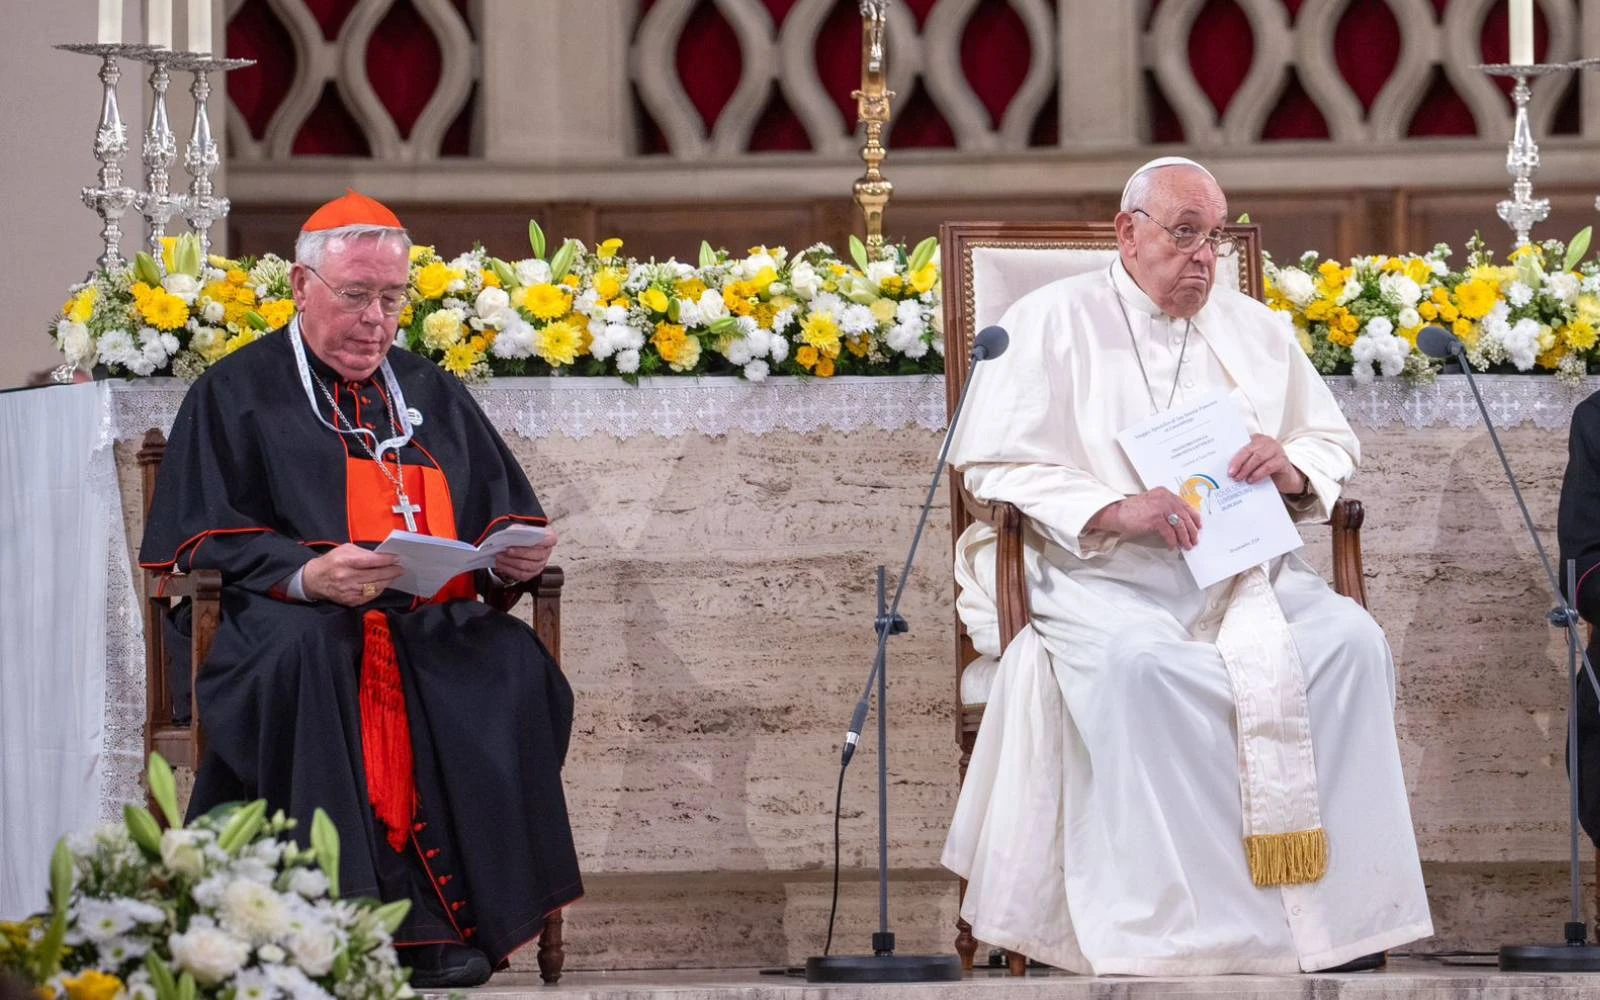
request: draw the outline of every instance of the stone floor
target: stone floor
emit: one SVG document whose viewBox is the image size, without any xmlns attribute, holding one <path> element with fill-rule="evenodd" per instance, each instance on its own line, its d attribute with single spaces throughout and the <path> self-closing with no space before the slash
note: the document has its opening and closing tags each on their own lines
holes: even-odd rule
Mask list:
<svg viewBox="0 0 1600 1000">
<path fill-rule="evenodd" d="M 1448 964 L 1443 961 L 1397 958 L 1382 972 L 1288 976 L 1238 976 L 1183 978 L 1090 978 L 1043 970 L 1015 980 L 998 971 L 981 971 L 961 983 L 909 984 L 882 986 L 811 986 L 798 976 L 767 975 L 758 970 L 670 970 L 627 972 L 578 972 L 566 974 L 557 987 L 544 987 L 534 973 L 510 973 L 495 977 L 488 986 L 468 992 L 472 1000 L 517 1000 L 558 995 L 564 1000 L 867 1000 L 875 995 L 890 1000 L 1179 1000 L 1191 996 L 1208 1000 L 1429 1000 L 1571 1000 L 1600 998 L 1600 974 L 1502 974 L 1491 964 Z"/>
</svg>

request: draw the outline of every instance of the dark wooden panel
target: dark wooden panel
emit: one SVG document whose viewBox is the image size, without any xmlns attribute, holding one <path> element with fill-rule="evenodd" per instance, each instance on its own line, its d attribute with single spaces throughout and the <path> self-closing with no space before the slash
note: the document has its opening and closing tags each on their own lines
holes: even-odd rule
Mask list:
<svg viewBox="0 0 1600 1000">
<path fill-rule="evenodd" d="M 1496 203 L 1508 196 L 1508 188 L 1458 192 L 1406 192 L 1397 199 L 1402 217 L 1397 242 L 1404 242 L 1400 249 L 1423 252 L 1442 240 L 1458 250 L 1451 263 L 1459 267 L 1465 263 L 1461 250 L 1473 234 L 1478 231 L 1501 259 L 1512 246 L 1512 231 L 1496 214 Z M 1566 188 L 1536 189 L 1536 195 L 1551 199 L 1551 213 L 1546 221 L 1533 228 L 1533 239 L 1567 239 L 1584 226 L 1593 224 L 1595 191 Z"/>
</svg>

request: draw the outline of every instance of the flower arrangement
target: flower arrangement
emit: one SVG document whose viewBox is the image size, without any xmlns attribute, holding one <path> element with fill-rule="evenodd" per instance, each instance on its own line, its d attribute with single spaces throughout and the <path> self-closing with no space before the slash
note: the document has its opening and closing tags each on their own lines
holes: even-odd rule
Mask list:
<svg viewBox="0 0 1600 1000">
<path fill-rule="evenodd" d="M 179 817 L 173 775 L 165 761 L 153 754 L 148 770 L 152 795 L 169 826 L 163 831 L 148 809 L 127 805 L 124 823 L 58 842 L 50 866 L 50 910 L 21 923 L 0 923 L 0 973 L 10 972 L 33 984 L 41 1000 L 273 1000 L 386 1000 L 413 996 L 406 970 L 399 965 L 390 938 L 407 913 L 409 901 L 386 904 L 338 897 L 339 839 L 331 821 L 319 810 L 313 819 L 309 849 L 283 838 L 295 825 L 281 813 L 268 817 L 265 801 L 223 807 L 185 827 Z"/>
<path fill-rule="evenodd" d="M 874 255 L 852 237 L 850 264 L 820 243 L 792 256 L 783 248 L 754 247 L 740 258 L 702 244 L 697 265 L 622 257 L 620 240 L 607 240 L 593 250 L 569 239 L 546 258 L 546 238 L 537 223 L 529 223 L 532 256 L 511 262 L 489 256 L 480 247 L 446 262 L 430 247 L 413 247 L 411 306 L 401 317 L 400 343 L 466 380 L 498 375 L 571 374 L 587 375 L 736 374 L 757 382 L 772 374 L 812 375 L 917 373 L 943 370 L 937 240 L 927 238 L 914 249 L 893 245 Z"/>
<path fill-rule="evenodd" d="M 593 250 L 570 238 L 549 254 L 541 227 L 530 222 L 531 257 L 510 261 L 491 257 L 480 247 L 448 260 L 426 245 L 412 247 L 409 282 L 410 304 L 401 315 L 397 342 L 467 381 L 498 375 L 581 375 L 732 374 L 758 381 L 770 375 L 905 374 L 942 371 L 940 279 L 936 239 L 871 251 L 852 237 L 849 263 L 821 243 L 792 256 L 783 248 L 757 247 L 738 257 L 702 244 L 697 265 L 622 257 L 620 240 L 606 240 Z M 102 366 L 113 376 L 175 375 L 191 380 L 221 358 L 293 317 L 288 263 L 278 257 L 200 260 L 199 244 L 189 235 L 167 241 L 161 267 L 148 253 L 75 287 L 52 326 L 52 337 L 72 368 Z"/>
<path fill-rule="evenodd" d="M 1589 248 L 1591 230 L 1585 227 L 1567 245 L 1553 239 L 1519 248 L 1500 266 L 1477 236 L 1469 243 L 1465 270 L 1453 271 L 1447 264 L 1451 249 L 1442 243 L 1424 255 L 1358 257 L 1345 264 L 1309 253 L 1287 266 L 1265 261 L 1267 302 L 1293 325 L 1305 351 L 1323 374 L 1350 371 L 1363 382 L 1379 374 L 1427 380 L 1436 373 L 1437 363 L 1416 351 L 1417 332 L 1431 323 L 1450 330 L 1467 347 L 1467 360 L 1477 370 L 1549 371 L 1568 381 L 1584 377 L 1592 361 L 1600 361 L 1596 345 L 1600 319 L 1600 263 L 1580 262 Z"/>
<path fill-rule="evenodd" d="M 141 252 L 127 266 L 97 273 L 91 280 L 75 285 L 50 331 L 68 366 L 88 370 L 99 364 L 116 377 L 174 374 L 191 380 L 216 361 L 288 321 L 295 314 L 288 281 L 289 263 L 272 255 L 234 260 L 213 256 L 202 262 L 199 243 L 193 233 L 164 240 L 161 267 L 151 255 Z"/>
</svg>

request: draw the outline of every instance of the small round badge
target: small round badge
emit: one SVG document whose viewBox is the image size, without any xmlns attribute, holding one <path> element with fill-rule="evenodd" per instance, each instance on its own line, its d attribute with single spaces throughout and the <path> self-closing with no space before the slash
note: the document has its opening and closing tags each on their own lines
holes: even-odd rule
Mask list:
<svg viewBox="0 0 1600 1000">
<path fill-rule="evenodd" d="M 408 407 L 406 412 L 408 419 L 411 424 L 420 426 L 424 422 L 423 417 L 419 410 L 413 407 Z"/>
</svg>

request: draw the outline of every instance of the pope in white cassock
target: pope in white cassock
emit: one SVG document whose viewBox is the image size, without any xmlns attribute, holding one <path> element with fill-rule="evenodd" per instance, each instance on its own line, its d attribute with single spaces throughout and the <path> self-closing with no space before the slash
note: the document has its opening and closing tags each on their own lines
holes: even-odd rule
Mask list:
<svg viewBox="0 0 1600 1000">
<path fill-rule="evenodd" d="M 1165 487 L 1146 491 L 1114 438 L 1120 430 L 1209 392 L 1224 391 L 1237 401 L 1252 439 L 1228 470 L 1235 480 L 1272 481 L 1296 521 L 1325 521 L 1359 457 L 1358 441 L 1286 323 L 1262 304 L 1231 288 L 1213 287 L 1217 257 L 1235 251 L 1224 232 L 1227 201 L 1211 174 L 1192 161 L 1166 157 L 1142 168 L 1129 181 L 1116 222 L 1120 259 L 1103 269 L 1052 283 L 1020 299 L 1000 321 L 1012 337 L 1007 353 L 980 366 L 950 455 L 975 497 L 1013 502 L 1027 515 L 1026 572 L 1032 620 L 1002 655 L 944 852 L 943 864 L 970 880 L 962 911 L 978 939 L 1084 974 L 1191 975 L 1309 971 L 1335 967 L 1433 933 L 1402 777 L 1393 719 L 1394 668 L 1381 628 L 1358 604 L 1336 593 L 1295 553 L 1201 590 L 1180 555 L 1206 530 L 1197 511 Z M 999 655 L 992 528 L 976 523 L 957 542 L 958 608 L 979 652 Z"/>
</svg>

